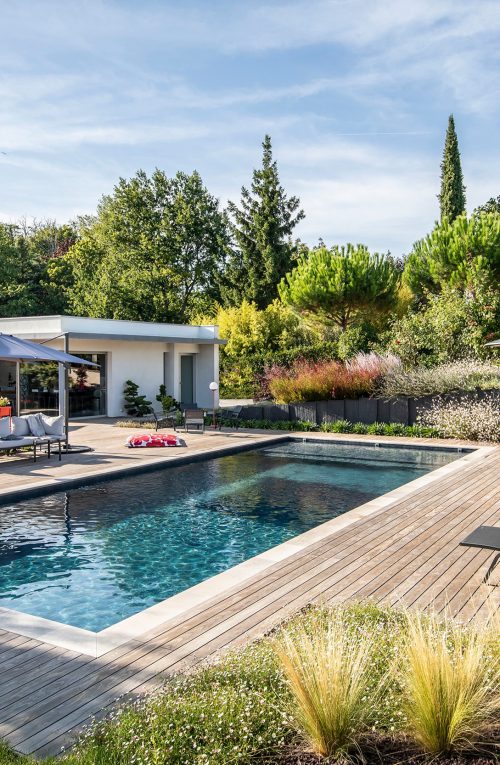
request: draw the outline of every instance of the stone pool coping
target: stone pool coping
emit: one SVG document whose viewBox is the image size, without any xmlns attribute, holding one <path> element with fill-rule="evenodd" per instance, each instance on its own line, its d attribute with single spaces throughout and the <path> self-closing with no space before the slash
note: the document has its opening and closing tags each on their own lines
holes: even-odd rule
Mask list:
<svg viewBox="0 0 500 765">
<path fill-rule="evenodd" d="M 318 526 L 197 584 L 99 632 L 94 632 L 5 608 L 0 608 L 0 627 L 17 634 L 96 658 L 148 632 L 174 620 L 184 613 L 241 584 L 278 563 L 362 519 L 379 513 L 426 486 L 483 459 L 494 451 L 497 447 L 451 446 L 402 443 L 398 441 L 339 439 L 332 437 L 315 438 L 314 434 L 284 434 L 267 439 L 264 443 L 241 443 L 204 450 L 191 455 L 182 455 L 166 462 L 143 464 L 126 468 L 115 468 L 91 477 L 93 482 L 129 474 L 135 471 L 143 472 L 254 449 L 266 445 L 288 441 L 327 442 L 378 447 L 400 447 L 467 452 L 464 456 Z M 44 488 L 38 486 L 27 492 L 15 492 L 16 497 L 50 492 L 72 486 L 90 483 L 88 477 L 73 476 Z"/>
</svg>

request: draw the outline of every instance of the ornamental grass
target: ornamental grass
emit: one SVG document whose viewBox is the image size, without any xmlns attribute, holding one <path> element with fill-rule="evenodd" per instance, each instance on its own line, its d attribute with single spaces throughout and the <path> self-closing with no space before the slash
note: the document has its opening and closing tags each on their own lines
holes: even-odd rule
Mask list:
<svg viewBox="0 0 500 765">
<path fill-rule="evenodd" d="M 490 627 L 469 629 L 451 621 L 444 623 L 437 618 L 408 613 L 403 653 L 403 703 L 408 723 L 408 731 L 428 754 L 434 755 L 477 750 L 480 743 L 488 737 L 488 731 L 499 722 L 500 704 L 500 683 L 498 641 L 498 630 Z"/>
<path fill-rule="evenodd" d="M 500 366 L 476 360 L 463 360 L 440 364 L 430 368 L 424 367 L 405 368 L 401 365 L 395 365 L 382 376 L 377 387 L 377 393 L 386 397 L 406 396 L 417 397 L 463 391 L 473 391 L 479 389 L 487 390 L 500 388 Z"/>
<path fill-rule="evenodd" d="M 266 368 L 262 386 L 277 403 L 285 403 L 347 398 L 355 399 L 373 393 L 380 378 L 395 366 L 399 365 L 399 360 L 393 356 L 380 356 L 373 354 L 359 354 L 346 363 L 334 360 L 312 362 L 303 359 L 296 361 L 290 368 L 276 365 Z"/>
<path fill-rule="evenodd" d="M 378 706 L 386 680 L 385 676 L 379 677 L 373 683 L 373 669 L 376 646 L 372 634 L 364 631 L 352 632 L 342 611 L 337 609 L 318 614 L 318 620 L 284 631 L 274 643 L 275 650 L 284 672 L 293 699 L 291 711 L 297 725 L 314 753 L 325 757 L 342 758 L 353 748 L 359 747 L 359 741 L 368 729 L 373 717 L 374 709 Z"/>
</svg>

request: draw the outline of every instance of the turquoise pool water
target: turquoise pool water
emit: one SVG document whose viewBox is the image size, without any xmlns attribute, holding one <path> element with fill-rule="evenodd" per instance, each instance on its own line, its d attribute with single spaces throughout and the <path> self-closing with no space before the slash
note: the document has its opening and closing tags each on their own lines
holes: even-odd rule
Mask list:
<svg viewBox="0 0 500 765">
<path fill-rule="evenodd" d="M 313 527 L 461 456 L 458 452 L 324 444 L 315 442 L 287 442 L 274 446 L 101 483 L 0 506 L 0 605 L 96 632 Z"/>
</svg>

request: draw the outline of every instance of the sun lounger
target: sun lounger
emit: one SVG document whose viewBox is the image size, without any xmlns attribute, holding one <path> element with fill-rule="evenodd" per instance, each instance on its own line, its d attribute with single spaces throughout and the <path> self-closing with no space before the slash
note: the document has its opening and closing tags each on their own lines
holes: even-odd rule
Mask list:
<svg viewBox="0 0 500 765">
<path fill-rule="evenodd" d="M 491 550 L 497 552 L 483 580 L 486 584 L 500 557 L 500 527 L 488 526 L 479 526 L 459 544 L 463 546 L 468 546 Z"/>
</svg>

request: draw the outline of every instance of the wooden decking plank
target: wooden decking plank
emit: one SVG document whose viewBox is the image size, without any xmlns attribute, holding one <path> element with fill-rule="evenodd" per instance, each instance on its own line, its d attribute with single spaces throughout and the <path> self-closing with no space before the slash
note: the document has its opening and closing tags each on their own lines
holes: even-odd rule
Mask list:
<svg viewBox="0 0 500 765">
<path fill-rule="evenodd" d="M 2 695 L 0 699 L 0 723 L 17 711 L 23 710 L 37 701 L 49 696 L 57 682 L 60 688 L 65 688 L 64 679 L 69 671 L 73 671 L 77 667 L 88 665 L 93 661 L 92 657 L 79 654 L 75 657 L 56 658 L 47 663 L 29 672 L 32 677 L 24 676 L 20 677 L 20 685 L 16 687 L 15 678 L 11 678 L 8 684 L 2 686 Z M 35 682 L 37 690 L 33 690 Z"/>
<path fill-rule="evenodd" d="M 427 546 L 429 538 L 439 536 L 442 530 L 449 527 L 449 502 L 445 501 L 441 507 L 433 506 L 430 512 L 430 516 L 422 524 L 422 516 L 414 518 L 413 522 L 407 525 L 404 534 L 390 536 L 375 549 L 367 549 L 364 555 L 346 576 L 341 576 L 333 580 L 329 588 L 324 594 L 327 599 L 334 593 L 337 598 L 342 594 L 342 599 L 351 596 L 357 599 L 364 595 L 369 596 L 375 588 L 373 583 L 382 573 L 385 577 L 392 569 L 397 569 L 399 560 L 405 552 L 410 556 L 415 557 L 419 548 Z M 395 561 L 389 566 L 387 560 Z M 342 581 L 342 587 L 339 587 L 338 581 Z"/>
<path fill-rule="evenodd" d="M 387 569 L 384 575 L 386 579 L 381 579 L 370 595 L 378 601 L 384 599 L 393 604 L 404 600 L 413 604 L 418 596 L 420 589 L 426 591 L 430 578 L 435 579 L 435 570 L 438 565 L 448 568 L 447 556 L 455 551 L 456 555 L 460 555 L 464 549 L 458 546 L 458 542 L 453 542 L 453 548 L 447 540 L 452 532 L 454 539 L 461 538 L 470 529 L 475 527 L 479 521 L 489 521 L 497 512 L 488 507 L 477 520 L 472 521 L 468 518 L 464 520 L 461 513 L 454 513 L 449 522 L 439 528 L 440 533 L 429 536 L 425 535 L 425 539 L 412 549 L 407 550 L 406 554 L 394 562 L 399 566 L 399 570 Z M 436 561 L 436 554 L 442 555 L 438 564 Z M 420 554 L 421 547 L 424 546 L 424 554 Z M 407 601 L 408 596 L 413 599 Z"/>
<path fill-rule="evenodd" d="M 481 515 L 475 515 L 471 520 L 470 516 L 458 526 L 460 535 L 456 535 L 452 546 L 447 545 L 440 560 L 436 562 L 434 558 L 430 559 L 428 565 L 424 567 L 423 576 L 419 579 L 416 571 L 409 582 L 409 586 L 405 594 L 408 598 L 408 604 L 418 608 L 427 608 L 434 596 L 429 596 L 429 588 L 435 584 L 439 586 L 438 582 L 448 583 L 454 581 L 458 585 L 453 567 L 456 561 L 463 557 L 467 551 L 465 547 L 460 547 L 459 542 L 466 534 L 479 525 L 488 523 L 497 518 L 500 506 L 497 502 L 488 504 Z"/>
</svg>

